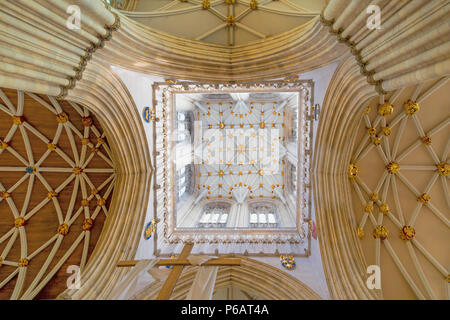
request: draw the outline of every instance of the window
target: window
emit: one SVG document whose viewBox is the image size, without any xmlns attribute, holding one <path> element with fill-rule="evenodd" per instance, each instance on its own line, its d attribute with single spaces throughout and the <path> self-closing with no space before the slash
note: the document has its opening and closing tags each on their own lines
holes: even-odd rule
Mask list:
<svg viewBox="0 0 450 320">
<path fill-rule="evenodd" d="M 291 179 L 291 187 L 294 192 L 296 192 L 297 188 L 297 168 L 291 164 L 290 163 Z"/>
<path fill-rule="evenodd" d="M 177 114 L 177 143 L 182 143 L 180 142 L 186 141 L 187 138 L 190 137 L 190 123 L 189 118 L 185 113 L 179 112 Z"/>
<path fill-rule="evenodd" d="M 293 110 L 292 119 L 292 132 L 291 141 L 297 141 L 298 137 L 297 138 L 298 132 L 298 108 L 294 108 Z"/>
<path fill-rule="evenodd" d="M 255 204 L 250 207 L 250 226 L 255 228 L 259 228 L 270 227 L 270 228 L 278 226 L 276 215 L 276 207 L 272 204 Z"/>
<path fill-rule="evenodd" d="M 229 213 L 229 204 L 214 204 L 212 205 L 210 204 L 204 207 L 203 212 L 197 226 L 204 228 L 221 228 L 225 227 L 228 219 Z"/>
<path fill-rule="evenodd" d="M 177 178 L 178 184 L 177 182 L 178 190 L 178 198 L 181 198 L 184 194 L 186 191 L 189 179 L 189 175 L 190 171 L 189 166 L 185 166 L 187 167 L 182 167 L 181 169 L 177 171 Z"/>
</svg>

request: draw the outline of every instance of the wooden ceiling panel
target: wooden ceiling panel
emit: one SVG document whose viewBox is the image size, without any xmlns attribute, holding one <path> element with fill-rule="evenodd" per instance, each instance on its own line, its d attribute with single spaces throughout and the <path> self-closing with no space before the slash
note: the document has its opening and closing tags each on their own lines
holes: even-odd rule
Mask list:
<svg viewBox="0 0 450 320">
<path fill-rule="evenodd" d="M 0 150 L 0 299 L 53 299 L 67 288 L 67 280 L 71 273 L 67 273 L 67 268 L 72 265 L 83 268 L 92 252 L 99 237 L 108 211 L 114 183 L 114 171 L 107 140 L 97 119 L 84 107 L 64 101 L 58 101 L 51 97 L 36 95 L 5 89 L 0 90 L 0 142 L 7 142 L 8 147 Z M 58 227 L 63 224 L 69 225 L 68 234 L 58 233 Z M 25 219 L 25 225 L 17 228 L 13 225 L 20 217 Z M 28 259 L 28 266 L 19 268 L 18 263 L 23 258 Z M 13 123 L 13 115 L 23 117 L 18 125 Z M 92 219 L 92 228 L 86 228 L 87 218 Z M 49 143 L 53 143 L 58 147 L 55 151 Z M 75 169 L 79 167 L 83 170 L 79 175 Z"/>
</svg>

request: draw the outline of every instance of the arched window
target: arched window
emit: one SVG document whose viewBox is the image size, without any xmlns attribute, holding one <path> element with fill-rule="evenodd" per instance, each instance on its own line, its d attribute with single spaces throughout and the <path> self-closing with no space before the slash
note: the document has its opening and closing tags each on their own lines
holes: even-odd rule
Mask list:
<svg viewBox="0 0 450 320">
<path fill-rule="evenodd" d="M 181 198 L 186 192 L 189 184 L 190 178 L 190 166 L 188 165 L 184 167 L 183 167 L 177 171 L 177 180 L 178 194 L 178 198 Z"/>
<path fill-rule="evenodd" d="M 290 141 L 292 141 L 296 142 L 298 139 L 298 108 L 294 108 L 292 114 L 292 129 Z"/>
<path fill-rule="evenodd" d="M 251 205 L 249 209 L 250 209 L 250 227 L 255 228 L 268 228 L 277 227 L 278 225 L 277 211 L 274 204 L 266 203 L 257 203 Z"/>
<path fill-rule="evenodd" d="M 296 167 L 290 163 L 289 164 L 290 180 L 290 184 L 291 190 L 295 193 L 297 189 L 297 182 L 298 178 L 297 167 Z"/>
<path fill-rule="evenodd" d="M 187 140 L 190 135 L 190 119 L 187 113 L 182 112 L 178 112 L 177 115 L 177 143 L 180 143 Z"/>
<path fill-rule="evenodd" d="M 198 226 L 204 228 L 221 228 L 225 227 L 228 220 L 230 208 L 229 204 L 225 203 L 216 203 L 214 204 L 208 204 L 204 206 L 203 211 L 198 223 Z"/>
</svg>

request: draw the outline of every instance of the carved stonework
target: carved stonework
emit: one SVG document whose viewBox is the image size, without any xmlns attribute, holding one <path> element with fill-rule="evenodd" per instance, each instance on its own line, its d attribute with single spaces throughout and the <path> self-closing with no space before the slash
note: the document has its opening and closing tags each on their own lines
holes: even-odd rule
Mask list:
<svg viewBox="0 0 450 320">
<path fill-rule="evenodd" d="M 248 229 L 241 231 L 222 229 L 218 232 L 209 230 L 211 228 L 186 228 L 181 231 L 177 229 L 175 217 L 176 203 L 176 188 L 170 187 L 175 185 L 174 163 L 170 160 L 174 149 L 170 138 L 174 133 L 175 127 L 173 123 L 176 113 L 173 103 L 175 94 L 189 93 L 210 94 L 240 92 L 245 91 L 254 93 L 273 92 L 298 92 L 303 99 L 299 104 L 299 117 L 302 124 L 299 127 L 299 147 L 304 149 L 301 153 L 308 159 L 312 152 L 306 152 L 306 146 L 312 145 L 311 138 L 312 132 L 310 131 L 312 127 L 304 124 L 309 119 L 307 115 L 308 109 L 306 105 L 312 103 L 313 85 L 312 80 L 298 80 L 289 82 L 281 81 L 250 82 L 234 84 L 230 83 L 222 84 L 186 82 L 178 82 L 174 83 L 160 82 L 153 84 L 153 106 L 156 116 L 162 122 L 155 127 L 155 133 L 156 142 L 161 147 L 154 149 L 154 161 L 156 169 L 155 176 L 155 185 L 161 185 L 160 189 L 154 189 L 155 195 L 155 219 L 160 219 L 162 224 L 156 234 L 156 238 L 163 238 L 165 243 L 172 244 L 183 242 L 206 243 L 260 243 L 264 244 L 279 243 L 286 243 L 301 244 L 305 242 L 307 233 L 302 230 L 303 217 L 310 218 L 310 207 L 311 199 L 307 197 L 297 197 L 296 228 L 279 229 L 275 232 L 255 229 Z M 298 190 L 299 194 L 308 194 L 311 198 L 309 171 L 309 160 L 303 159 L 299 161 L 298 173 L 299 179 Z M 158 254 L 158 247 L 154 250 Z M 159 243 L 158 239 L 155 243 Z"/>
</svg>

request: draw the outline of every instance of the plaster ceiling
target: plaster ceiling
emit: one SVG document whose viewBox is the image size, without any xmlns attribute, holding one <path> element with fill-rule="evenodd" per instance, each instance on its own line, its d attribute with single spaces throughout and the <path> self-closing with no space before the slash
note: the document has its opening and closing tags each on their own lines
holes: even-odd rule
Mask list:
<svg viewBox="0 0 450 320">
<path fill-rule="evenodd" d="M 97 242 L 108 210 L 113 188 L 114 175 L 109 146 L 96 117 L 85 108 L 76 104 L 57 100 L 52 97 L 41 96 L 3 88 L 0 92 L 0 278 L 0 298 L 53 299 L 68 287 L 66 282 L 75 270 L 68 271 L 69 266 L 84 268 Z M 67 224 L 67 230 L 60 227 Z"/>
<path fill-rule="evenodd" d="M 318 16 L 326 1 L 322 0 L 258 0 L 256 6 L 250 5 L 255 1 L 247 0 L 212 0 L 208 1 L 198 0 L 139 0 L 134 12 L 123 11 L 124 14 L 147 26 L 182 38 L 198 40 L 214 44 L 230 46 L 236 46 L 268 38 L 301 26 Z M 205 3 L 206 9 L 202 8 Z"/>
<path fill-rule="evenodd" d="M 449 132 L 450 110 L 450 83 L 446 79 L 429 81 L 420 85 L 397 91 L 384 98 L 393 106 L 393 113 L 383 116 L 377 113 L 379 107 L 385 100 L 377 98 L 368 103 L 372 110 L 362 116 L 354 145 L 352 161 L 358 168 L 357 177 L 353 179 L 353 203 L 356 221 L 354 221 L 355 231 L 359 235 L 367 265 L 379 265 L 381 269 L 381 288 L 385 299 L 448 299 L 448 267 L 450 263 L 448 249 L 450 238 L 449 228 L 450 198 L 448 190 L 448 177 L 438 173 L 439 164 L 447 163 L 448 174 L 448 155 L 450 148 Z M 408 105 L 408 100 L 417 101 L 420 109 L 414 115 L 406 115 L 405 110 Z M 387 239 L 381 241 L 374 230 L 379 224 L 388 232 Z M 398 163 L 400 170 L 392 175 L 387 169 L 388 163 Z M 409 226 L 409 232 L 402 234 L 403 226 Z M 370 136 L 372 127 L 376 129 L 376 135 Z M 375 191 L 377 200 L 368 196 Z M 387 126 L 391 130 L 383 131 Z"/>
</svg>

